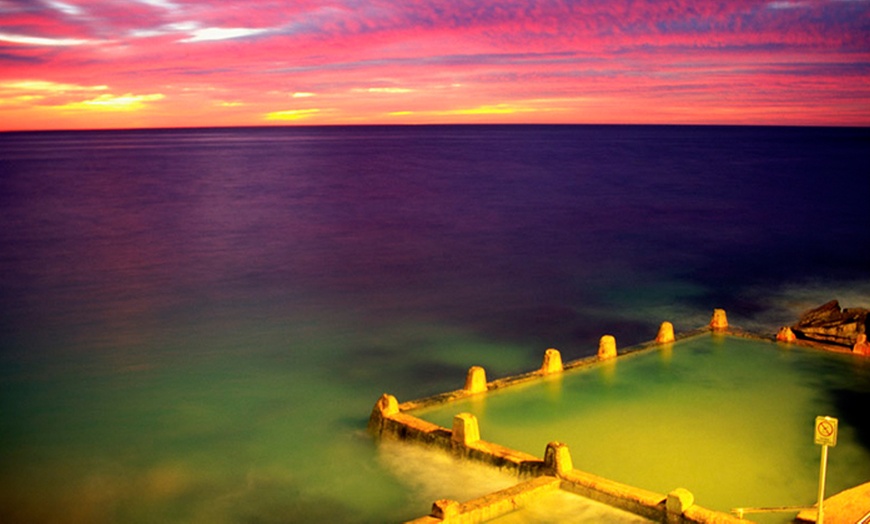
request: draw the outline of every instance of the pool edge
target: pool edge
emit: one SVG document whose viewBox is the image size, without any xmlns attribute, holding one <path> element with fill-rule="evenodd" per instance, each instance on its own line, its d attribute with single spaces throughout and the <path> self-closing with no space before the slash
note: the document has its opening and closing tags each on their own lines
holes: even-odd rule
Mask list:
<svg viewBox="0 0 870 524">
<path fill-rule="evenodd" d="M 368 430 L 376 439 L 389 438 L 439 448 L 457 457 L 483 463 L 515 475 L 522 481 L 514 487 L 463 503 L 447 500 L 434 501 L 430 515 L 409 522 L 420 524 L 442 522 L 467 524 L 485 522 L 520 509 L 541 490 L 541 484 L 552 486 L 547 481 L 531 482 L 537 479 L 559 479 L 558 489 L 585 497 L 657 522 L 705 524 L 747 523 L 751 521 L 694 504 L 694 496 L 686 489 L 677 487 L 667 494 L 657 493 L 611 480 L 574 468 L 567 445 L 554 441 L 547 445 L 543 459 L 490 442 L 480 440 L 476 417 L 466 413 L 455 416 L 452 429 L 445 428 L 416 417 L 409 412 L 452 402 L 571 371 L 590 367 L 615 358 L 621 359 L 655 350 L 679 342 L 706 335 L 741 338 L 838 353 L 852 353 L 845 348 L 801 339 L 784 340 L 776 335 L 766 335 L 729 326 L 724 310 L 716 309 L 709 325 L 675 335 L 669 322 L 663 323 L 655 340 L 617 350 L 612 335 L 602 336 L 597 355 L 578 359 L 562 364 L 559 352 L 553 348 L 546 350 L 542 368 L 486 382 L 484 369 L 475 365 L 469 369 L 464 388 L 401 403 L 393 396 L 386 393 L 376 402 L 369 419 Z"/>
</svg>

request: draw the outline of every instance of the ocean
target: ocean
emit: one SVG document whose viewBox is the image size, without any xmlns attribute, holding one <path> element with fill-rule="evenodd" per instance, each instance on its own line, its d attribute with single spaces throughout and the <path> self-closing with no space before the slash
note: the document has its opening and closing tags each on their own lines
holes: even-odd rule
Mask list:
<svg viewBox="0 0 870 524">
<path fill-rule="evenodd" d="M 725 308 L 733 326 L 768 332 L 794 322 L 801 312 L 836 297 L 844 307 L 870 307 L 870 129 L 684 126 L 529 126 L 407 126 L 300 127 L 0 133 L 0 505 L 1 522 L 396 522 L 428 513 L 432 493 L 407 479 L 364 433 L 370 409 L 384 391 L 404 401 L 462 387 L 468 366 L 483 365 L 490 378 L 536 369 L 546 348 L 558 347 L 566 361 L 595 353 L 600 335 L 613 334 L 620 348 L 651 339 L 664 319 L 681 332 L 707 324 L 713 308 Z M 475 478 L 457 496 L 484 488 Z"/>
</svg>

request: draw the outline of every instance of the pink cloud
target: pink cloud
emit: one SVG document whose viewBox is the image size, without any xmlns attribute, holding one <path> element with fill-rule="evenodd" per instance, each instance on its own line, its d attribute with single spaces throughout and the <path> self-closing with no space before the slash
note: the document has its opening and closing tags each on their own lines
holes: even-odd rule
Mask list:
<svg viewBox="0 0 870 524">
<path fill-rule="evenodd" d="M 700 114 L 772 115 L 770 107 L 806 108 L 807 122 L 818 122 L 827 109 L 829 122 L 870 124 L 870 93 L 870 2 L 821 0 L 726 1 L 652 0 L 631 2 L 509 1 L 493 4 L 471 0 L 408 2 L 372 1 L 367 3 L 191 0 L 140 0 L 127 2 L 61 0 L 17 4 L 0 19 L 0 83 L 27 80 L 86 85 L 107 85 L 110 97 L 162 95 L 141 106 L 142 121 L 170 125 L 222 123 L 259 124 L 267 114 L 304 115 L 307 122 L 402 118 L 482 118 L 478 107 L 494 108 L 490 118 L 500 121 L 508 118 L 506 108 L 517 108 L 517 118 L 585 121 L 593 114 L 604 119 L 606 107 L 615 120 L 624 119 L 626 106 L 639 118 L 686 119 L 694 106 Z M 0 94 L 0 118 L 13 126 L 27 118 L 26 94 Z M 47 111 L 48 99 L 31 97 L 33 111 Z M 313 96 L 292 98 L 293 92 L 307 92 Z"/>
</svg>

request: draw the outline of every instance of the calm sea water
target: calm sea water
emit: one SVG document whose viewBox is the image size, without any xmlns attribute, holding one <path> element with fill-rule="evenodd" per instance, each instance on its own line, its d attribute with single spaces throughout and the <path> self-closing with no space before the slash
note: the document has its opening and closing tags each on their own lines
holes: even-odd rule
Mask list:
<svg viewBox="0 0 870 524">
<path fill-rule="evenodd" d="M 801 311 L 835 297 L 845 306 L 870 306 L 870 129 L 571 126 L 426 126 L 416 127 L 270 128 L 0 134 L 0 480 L 0 519 L 4 522 L 275 522 L 298 521 L 381 522 L 410 518 L 427 512 L 431 500 L 384 459 L 363 432 L 370 408 L 384 390 L 406 400 L 461 386 L 469 365 L 484 365 L 491 377 L 536 368 L 546 347 L 558 347 L 566 360 L 593 353 L 601 334 L 613 333 L 621 347 L 652 338 L 662 319 L 684 331 L 706 323 L 713 307 L 727 308 L 732 325 L 771 331 L 794 320 Z"/>
</svg>

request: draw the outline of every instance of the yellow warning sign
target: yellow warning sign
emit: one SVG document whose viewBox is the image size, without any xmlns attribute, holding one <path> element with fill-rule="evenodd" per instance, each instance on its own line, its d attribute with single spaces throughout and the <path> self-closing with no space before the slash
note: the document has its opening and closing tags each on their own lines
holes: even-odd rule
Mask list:
<svg viewBox="0 0 870 524">
<path fill-rule="evenodd" d="M 836 446 L 837 437 L 838 419 L 826 416 L 818 416 L 815 421 L 815 443 L 817 444 L 831 447 Z"/>
</svg>

